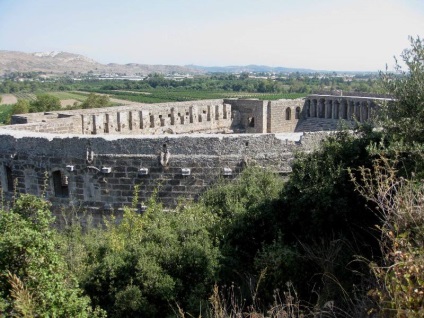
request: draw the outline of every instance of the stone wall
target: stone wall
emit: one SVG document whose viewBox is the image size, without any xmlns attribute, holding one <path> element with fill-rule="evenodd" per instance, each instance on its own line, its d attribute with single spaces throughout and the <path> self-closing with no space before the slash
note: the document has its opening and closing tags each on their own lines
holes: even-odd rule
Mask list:
<svg viewBox="0 0 424 318">
<path fill-rule="evenodd" d="M 232 113 L 233 120 L 232 125 L 233 130 L 238 131 L 249 133 L 267 133 L 267 120 L 268 116 L 267 101 L 265 101 L 254 99 L 224 99 L 224 103 L 231 105 Z"/>
<path fill-rule="evenodd" d="M 42 132 L 75 133 L 93 135 L 115 134 L 134 135 L 169 134 L 199 132 L 224 132 L 229 131 L 232 123 L 231 112 L 231 106 L 220 100 L 202 100 L 198 101 L 171 103 L 147 104 L 138 103 L 130 106 L 123 106 L 93 109 L 36 113 L 12 116 L 12 124 L 21 124 L 13 128 L 15 129 Z"/>
<path fill-rule="evenodd" d="M 270 101 L 268 104 L 268 120 L 267 131 L 268 133 L 289 132 L 294 132 L 299 123 L 302 119 L 302 111 L 304 103 L 304 99 L 297 99 L 293 100 L 284 100 Z"/>
<path fill-rule="evenodd" d="M 361 122 L 369 121 L 379 102 L 391 101 L 389 99 L 352 96 L 310 95 L 304 99 L 267 101 L 255 99 L 224 99 L 152 104 L 133 103 L 132 105 L 97 109 L 52 112 L 18 115 L 11 116 L 13 125 L 13 129 L 39 132 L 70 133 L 90 135 L 110 135 L 114 134 L 131 135 L 150 135 L 194 133 L 198 132 L 217 133 L 241 132 L 246 133 L 272 133 L 302 131 L 315 131 L 337 127 L 340 121 L 352 122 L 356 119 Z"/>
<path fill-rule="evenodd" d="M 64 207 L 89 210 L 96 215 L 109 211 L 115 211 L 130 203 L 137 188 L 139 198 L 145 202 L 156 190 L 159 199 L 166 207 L 174 208 L 179 200 L 192 200 L 220 178 L 234 178 L 248 165 L 256 165 L 269 168 L 281 174 L 289 174 L 295 151 L 313 151 L 329 133 L 323 132 L 309 133 L 305 131 L 332 130 L 343 121 L 353 123 L 352 119 L 368 120 L 373 112 L 377 100 L 360 97 L 310 95 L 305 99 L 272 101 L 228 99 L 177 103 L 143 104 L 107 108 L 19 115 L 12 118 L 18 125 L 0 127 L 0 184 L 7 200 L 11 198 L 15 189 L 19 192 L 46 196 L 56 208 Z M 232 131 L 243 132 L 239 134 L 228 134 Z M 290 132 L 304 130 L 298 133 Z"/>
<path fill-rule="evenodd" d="M 220 178 L 235 178 L 246 165 L 256 165 L 269 168 L 283 174 L 288 173 L 295 152 L 313 149 L 322 135 L 316 133 L 316 139 L 310 137 L 301 142 L 301 134 L 243 134 L 225 135 L 208 134 L 130 137 L 108 136 L 55 135 L 8 130 L 2 129 L 0 133 L 0 179 L 1 187 L 7 198 L 12 197 L 15 185 L 18 192 L 39 195 L 43 194 L 57 207 L 73 207 L 86 209 L 96 214 L 113 209 L 117 210 L 131 203 L 136 185 L 138 185 L 140 199 L 145 202 L 154 191 L 158 191 L 158 199 L 170 208 L 175 207 L 179 200 L 192 200 Z"/>
</svg>

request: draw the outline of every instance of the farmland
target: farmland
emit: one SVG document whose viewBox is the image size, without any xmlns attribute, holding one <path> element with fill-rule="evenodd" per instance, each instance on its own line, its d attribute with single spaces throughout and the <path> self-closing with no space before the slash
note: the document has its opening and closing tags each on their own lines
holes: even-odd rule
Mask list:
<svg viewBox="0 0 424 318">
<path fill-rule="evenodd" d="M 163 89 L 155 88 L 157 89 L 138 91 L 137 90 L 131 91 L 102 90 L 102 89 L 95 90 L 96 93 L 108 94 L 111 98 L 127 100 L 132 102 L 151 103 L 185 101 L 208 99 L 235 98 L 255 98 L 263 100 L 290 99 L 300 98 L 306 96 L 306 94 L 300 93 L 250 93 L 246 92 L 216 91 L 201 91 L 182 89 Z"/>
</svg>

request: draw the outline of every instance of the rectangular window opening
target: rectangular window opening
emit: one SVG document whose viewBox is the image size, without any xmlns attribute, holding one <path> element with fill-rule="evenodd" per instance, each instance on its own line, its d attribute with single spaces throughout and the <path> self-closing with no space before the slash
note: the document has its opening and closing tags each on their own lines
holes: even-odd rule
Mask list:
<svg viewBox="0 0 424 318">
<path fill-rule="evenodd" d="M 59 171 L 54 171 L 52 175 L 53 176 L 53 180 L 54 190 L 55 197 L 60 197 L 65 198 L 69 197 L 68 178 L 63 172 Z"/>
</svg>

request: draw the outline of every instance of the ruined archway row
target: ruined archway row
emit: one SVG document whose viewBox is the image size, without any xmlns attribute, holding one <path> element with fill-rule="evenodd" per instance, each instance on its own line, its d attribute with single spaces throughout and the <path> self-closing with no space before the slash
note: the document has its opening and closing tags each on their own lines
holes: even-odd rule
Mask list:
<svg viewBox="0 0 424 318">
<path fill-rule="evenodd" d="M 368 98 L 325 96 L 308 96 L 305 101 L 303 112 L 305 118 L 341 119 L 348 120 L 356 120 L 360 122 L 367 122 L 372 116 L 372 114 L 376 106 L 376 102 L 372 99 Z"/>
</svg>

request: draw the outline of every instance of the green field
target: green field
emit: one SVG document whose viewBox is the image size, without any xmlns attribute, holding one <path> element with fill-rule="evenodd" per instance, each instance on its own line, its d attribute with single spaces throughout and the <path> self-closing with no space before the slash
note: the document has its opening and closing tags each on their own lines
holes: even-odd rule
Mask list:
<svg viewBox="0 0 424 318">
<path fill-rule="evenodd" d="M 282 93 L 278 94 L 268 93 L 231 92 L 227 91 L 206 91 L 167 89 L 155 89 L 153 90 L 134 91 L 132 92 L 126 91 L 104 90 L 96 90 L 97 93 L 107 94 L 112 98 L 121 99 L 135 102 L 146 103 L 174 102 L 183 101 L 189 101 L 209 99 L 234 98 L 256 98 L 262 100 L 291 99 L 300 98 L 306 96 L 306 94 L 298 93 Z"/>
<path fill-rule="evenodd" d="M 30 100 L 28 101 L 34 100 L 36 99 L 36 95 L 32 93 L 22 92 L 17 92 L 19 93 L 15 93 L 12 95 L 16 96 L 17 99 L 21 99 Z"/>
<path fill-rule="evenodd" d="M 67 100 L 72 99 L 82 102 L 86 99 L 86 96 L 83 94 L 77 92 L 61 91 L 58 91 L 54 92 L 50 92 L 47 94 L 52 95 L 60 99 L 61 100 Z"/>
</svg>

